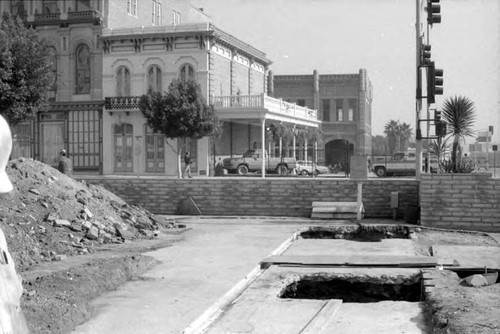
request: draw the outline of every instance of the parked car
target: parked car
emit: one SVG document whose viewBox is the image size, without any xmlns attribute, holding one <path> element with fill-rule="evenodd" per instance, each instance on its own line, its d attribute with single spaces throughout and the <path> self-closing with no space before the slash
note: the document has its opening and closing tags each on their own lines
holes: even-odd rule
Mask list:
<svg viewBox="0 0 500 334">
<path fill-rule="evenodd" d="M 234 158 L 227 158 L 223 160 L 223 167 L 228 170 L 228 173 L 235 173 L 239 175 L 245 175 L 251 172 L 260 172 L 262 167 L 262 161 L 263 157 L 262 150 L 258 149 L 248 150 L 242 157 Z M 265 150 L 264 153 L 264 164 L 266 172 L 274 172 L 283 175 L 287 175 L 289 171 L 296 167 L 296 160 L 293 158 L 288 158 L 270 157 Z"/>
<path fill-rule="evenodd" d="M 301 175 L 309 175 L 313 174 L 313 170 L 315 175 L 329 173 L 329 168 L 325 166 L 314 164 L 314 166 L 312 161 L 308 161 L 299 160 L 296 164 L 297 173 Z"/>
</svg>

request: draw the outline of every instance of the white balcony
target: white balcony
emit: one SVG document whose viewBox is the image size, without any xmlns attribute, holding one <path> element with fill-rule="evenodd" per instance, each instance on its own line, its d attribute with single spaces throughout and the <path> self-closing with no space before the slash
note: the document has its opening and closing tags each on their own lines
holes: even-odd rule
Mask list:
<svg viewBox="0 0 500 334">
<path fill-rule="evenodd" d="M 211 102 L 214 106 L 218 116 L 221 119 L 265 119 L 278 121 L 313 127 L 318 127 L 320 123 L 317 117 L 317 111 L 278 99 L 270 97 L 264 94 L 259 95 L 244 95 L 222 96 L 211 96 Z"/>
</svg>

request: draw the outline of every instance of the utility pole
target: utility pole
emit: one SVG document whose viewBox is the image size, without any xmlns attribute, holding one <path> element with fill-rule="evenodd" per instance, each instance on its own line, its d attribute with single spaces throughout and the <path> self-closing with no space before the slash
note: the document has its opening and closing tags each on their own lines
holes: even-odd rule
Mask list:
<svg viewBox="0 0 500 334">
<path fill-rule="evenodd" d="M 420 121 L 422 109 L 422 88 L 420 66 L 420 54 L 422 46 L 421 27 L 421 11 L 420 0 L 416 0 L 416 67 L 416 133 L 416 164 L 415 168 L 416 172 L 416 178 L 418 181 L 421 177 L 422 165 L 422 141 L 421 137 Z"/>
</svg>

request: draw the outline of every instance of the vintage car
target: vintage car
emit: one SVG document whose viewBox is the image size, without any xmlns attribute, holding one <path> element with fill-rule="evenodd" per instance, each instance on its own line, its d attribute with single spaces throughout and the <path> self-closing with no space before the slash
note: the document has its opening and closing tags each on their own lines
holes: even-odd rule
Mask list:
<svg viewBox="0 0 500 334">
<path fill-rule="evenodd" d="M 261 149 L 254 149 L 252 150 L 248 150 L 242 157 L 234 158 L 227 158 L 223 160 L 223 167 L 230 173 L 235 173 L 239 175 L 245 175 L 251 172 L 260 172 L 262 168 L 262 161 L 264 158 L 264 165 L 266 172 L 277 173 L 281 175 L 287 175 L 289 171 L 296 167 L 296 160 L 293 158 L 288 158 L 270 157 L 265 150 L 263 155 Z"/>
<path fill-rule="evenodd" d="M 314 175 L 330 173 L 328 167 L 316 164 L 315 163 L 314 165 L 312 161 L 308 161 L 299 160 L 296 164 L 296 169 L 298 174 L 303 175 L 312 175 L 314 170 Z"/>
</svg>

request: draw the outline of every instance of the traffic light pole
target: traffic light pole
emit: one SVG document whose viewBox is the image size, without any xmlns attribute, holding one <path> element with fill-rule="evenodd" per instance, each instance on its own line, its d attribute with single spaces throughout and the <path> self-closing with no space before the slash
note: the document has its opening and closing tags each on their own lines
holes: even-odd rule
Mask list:
<svg viewBox="0 0 500 334">
<path fill-rule="evenodd" d="M 416 92 L 416 123 L 417 131 L 421 131 L 420 126 L 420 121 L 422 109 L 422 92 L 421 94 L 422 86 L 420 68 L 420 53 L 422 41 L 421 38 L 421 22 L 420 24 L 421 15 L 420 10 L 421 12 L 420 0 L 416 0 Z M 420 181 L 422 169 L 422 141 L 420 137 L 416 135 L 416 162 L 415 160 L 416 179 Z"/>
</svg>

